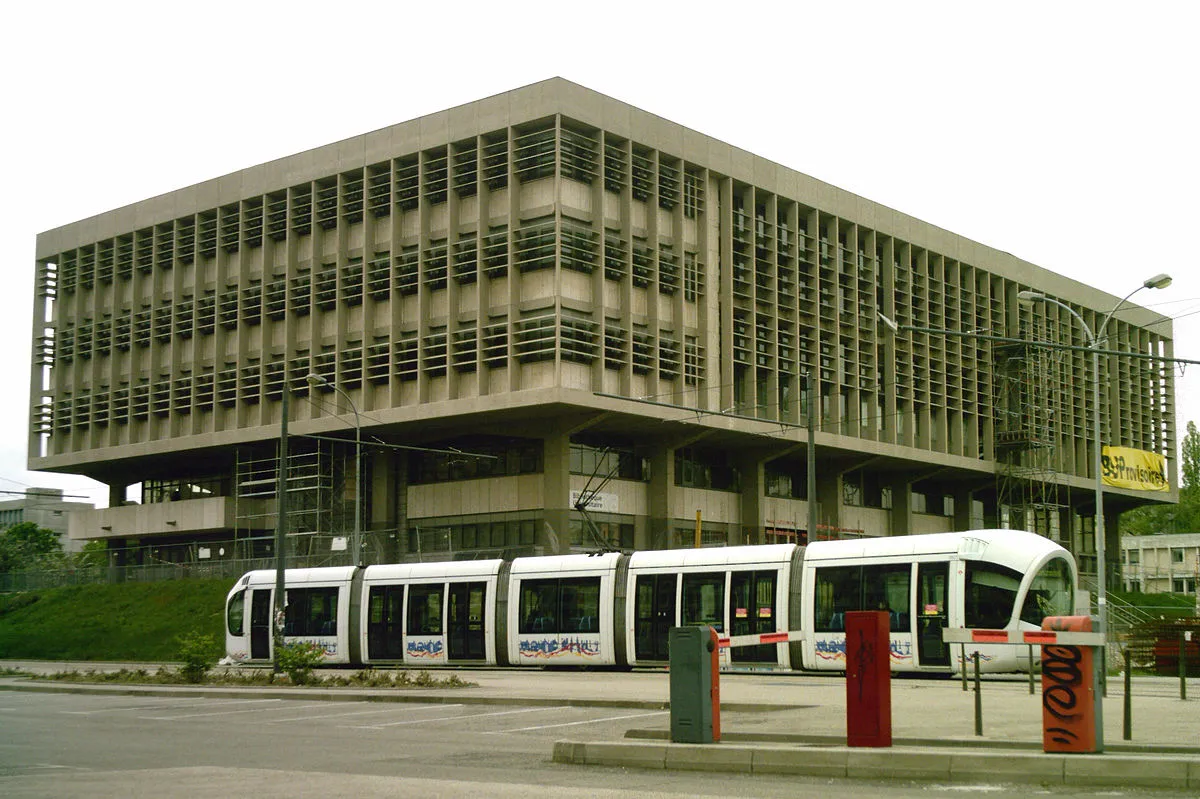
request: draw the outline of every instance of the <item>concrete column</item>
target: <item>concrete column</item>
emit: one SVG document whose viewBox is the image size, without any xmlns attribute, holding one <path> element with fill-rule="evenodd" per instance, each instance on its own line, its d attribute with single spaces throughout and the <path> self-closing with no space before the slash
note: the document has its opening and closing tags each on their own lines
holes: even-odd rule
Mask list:
<svg viewBox="0 0 1200 799">
<path fill-rule="evenodd" d="M 730 533 L 733 540 L 729 541 L 730 545 L 753 544 L 764 544 L 762 509 L 762 499 L 764 491 L 765 472 L 764 463 L 761 459 L 748 457 L 739 460 L 738 465 L 741 474 L 740 517 L 739 532 Z"/>
<path fill-rule="evenodd" d="M 116 484 L 108 484 L 108 506 L 113 508 L 122 506 L 124 505 L 129 484 L 122 483 Z"/>
<path fill-rule="evenodd" d="M 372 458 L 371 478 L 368 529 L 382 563 L 394 563 L 407 545 L 407 458 L 403 455 L 384 455 Z"/>
<path fill-rule="evenodd" d="M 570 519 L 570 445 L 569 434 L 556 430 L 543 439 L 543 505 L 546 524 L 555 534 L 552 538 L 544 527 L 539 534 L 539 544 L 546 546 L 547 554 L 568 553 L 572 538 Z"/>
<path fill-rule="evenodd" d="M 649 492 L 646 549 L 667 549 L 670 545 L 670 502 L 674 485 L 674 448 L 664 447 L 654 451 L 650 458 L 651 481 L 649 487 Z"/>
<path fill-rule="evenodd" d="M 125 581 L 127 560 L 127 540 L 123 538 L 112 538 L 107 540 L 109 579 L 110 583 L 121 583 Z"/>
<path fill-rule="evenodd" d="M 955 488 L 952 495 L 954 504 L 953 527 L 954 531 L 963 531 L 972 529 L 971 518 L 971 508 L 973 493 L 969 488 Z"/>
<path fill-rule="evenodd" d="M 818 508 L 817 521 L 819 526 L 840 527 L 840 512 L 842 493 L 842 475 L 838 473 L 822 472 L 818 471 L 816 478 L 816 484 Z M 817 540 L 814 536 L 810 530 L 810 540 Z"/>
<path fill-rule="evenodd" d="M 893 506 L 890 512 L 891 535 L 909 535 L 912 531 L 912 483 L 898 477 L 891 485 Z"/>
</svg>

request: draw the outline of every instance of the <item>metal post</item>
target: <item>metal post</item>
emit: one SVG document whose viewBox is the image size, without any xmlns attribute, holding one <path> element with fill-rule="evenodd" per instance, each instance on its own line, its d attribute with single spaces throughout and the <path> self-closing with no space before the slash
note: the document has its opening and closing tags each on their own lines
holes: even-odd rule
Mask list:
<svg viewBox="0 0 1200 799">
<path fill-rule="evenodd" d="M 810 373 L 806 372 L 803 376 L 806 400 L 807 449 L 806 456 L 806 484 L 808 539 L 810 543 L 817 540 L 817 527 L 818 521 L 816 489 L 816 473 L 815 426 L 812 379 Z"/>
<path fill-rule="evenodd" d="M 969 690 L 968 686 L 967 657 L 965 651 L 965 644 L 960 644 L 960 668 L 962 679 L 962 688 L 963 692 L 967 692 Z"/>
<path fill-rule="evenodd" d="M 1132 713 L 1131 690 L 1131 653 L 1127 646 L 1124 650 L 1124 709 L 1123 732 L 1123 739 L 1127 741 L 1132 740 Z"/>
<path fill-rule="evenodd" d="M 280 436 L 277 469 L 277 517 L 275 537 L 276 580 L 275 585 L 274 612 L 272 621 L 273 639 L 273 669 L 276 674 L 281 671 L 279 658 L 283 643 L 283 625 L 285 617 L 285 559 L 287 496 L 287 463 L 289 450 L 288 437 L 289 407 L 289 387 L 285 384 L 281 400 L 281 417 Z"/>
<path fill-rule="evenodd" d="M 1079 323 L 1087 338 L 1087 343 L 1092 352 L 1092 436 L 1094 448 L 1093 461 L 1095 504 L 1095 544 L 1096 552 L 1098 631 L 1107 638 L 1106 564 L 1105 560 L 1106 540 L 1103 494 L 1103 471 L 1100 399 L 1101 395 L 1100 354 L 1106 328 L 1114 315 L 1133 295 L 1144 288 L 1164 288 L 1172 282 L 1171 276 L 1164 274 L 1159 274 L 1149 278 L 1119 301 L 1105 316 L 1094 333 L 1078 312 L 1068 304 L 1035 291 L 1026 290 L 1018 292 L 1018 301 L 1024 304 L 1041 302 L 1054 305 L 1066 311 Z M 1099 675 L 1101 695 L 1107 697 L 1107 670 L 1106 647 L 1102 645 L 1097 654 L 1102 662 Z"/>
<path fill-rule="evenodd" d="M 974 667 L 975 701 L 975 736 L 983 736 L 982 707 L 980 672 L 980 654 L 977 650 L 973 655 Z"/>
<path fill-rule="evenodd" d="M 1033 645 L 1028 645 L 1028 658 L 1029 680 L 1029 691 L 1030 695 L 1035 695 L 1034 663 L 1033 656 Z"/>
<path fill-rule="evenodd" d="M 1180 688 L 1180 699 L 1185 701 L 1187 700 L 1186 683 L 1186 639 L 1185 634 L 1181 633 L 1179 639 L 1179 649 L 1178 668 Z"/>
</svg>

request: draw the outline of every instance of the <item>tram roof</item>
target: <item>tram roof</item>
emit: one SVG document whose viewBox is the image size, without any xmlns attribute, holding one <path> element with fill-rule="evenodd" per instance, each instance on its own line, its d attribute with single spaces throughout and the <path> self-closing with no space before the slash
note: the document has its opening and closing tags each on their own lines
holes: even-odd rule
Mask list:
<svg viewBox="0 0 1200 799">
<path fill-rule="evenodd" d="M 499 559 L 456 561 L 446 561 L 422 563 L 392 564 L 373 565 L 366 568 L 364 577 L 365 581 L 434 578 L 447 578 L 497 575 L 504 561 Z"/>
<path fill-rule="evenodd" d="M 1021 530 L 989 529 L 947 533 L 884 537 L 812 543 L 806 549 L 805 562 L 840 559 L 875 558 L 933 555 L 958 556 L 969 559 L 984 559 L 1018 568 L 1038 560 L 1055 551 L 1067 552 L 1061 546 L 1042 536 Z"/>
<path fill-rule="evenodd" d="M 630 558 L 630 568 L 655 568 L 757 564 L 784 564 L 789 563 L 796 546 L 792 544 L 769 544 L 771 545 L 718 547 L 635 552 Z"/>
</svg>

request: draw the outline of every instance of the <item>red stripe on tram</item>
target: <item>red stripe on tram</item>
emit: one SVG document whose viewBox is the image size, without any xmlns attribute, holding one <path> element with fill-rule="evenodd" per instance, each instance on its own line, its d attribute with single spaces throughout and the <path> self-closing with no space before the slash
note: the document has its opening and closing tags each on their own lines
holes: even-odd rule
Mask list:
<svg viewBox="0 0 1200 799">
<path fill-rule="evenodd" d="M 974 642 L 989 643 L 1007 643 L 1009 638 L 1008 632 L 1004 630 L 972 630 L 972 639 Z"/>
</svg>

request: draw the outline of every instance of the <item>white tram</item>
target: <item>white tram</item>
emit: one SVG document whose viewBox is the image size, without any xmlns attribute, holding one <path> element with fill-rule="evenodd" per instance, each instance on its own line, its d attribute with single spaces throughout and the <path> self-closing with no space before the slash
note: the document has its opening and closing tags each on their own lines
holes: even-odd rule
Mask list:
<svg viewBox="0 0 1200 799">
<path fill-rule="evenodd" d="M 322 644 L 329 664 L 479 665 L 644 667 L 667 664 L 667 633 L 672 626 L 701 624 L 715 627 L 723 639 L 768 636 L 772 642 L 729 648 L 726 663 L 775 669 L 845 670 L 845 612 L 882 609 L 890 612 L 892 670 L 946 672 L 958 669 L 960 659 L 942 640 L 942 628 L 1034 629 L 1045 616 L 1073 613 L 1077 580 L 1075 564 L 1068 551 L 1041 536 L 1014 530 L 981 531 L 812 543 L 806 547 L 775 545 L 520 558 L 515 559 L 287 570 L 284 641 L 307 640 Z M 228 594 L 226 610 L 226 651 L 233 661 L 264 664 L 273 658 L 271 630 L 275 571 L 248 572 Z M 959 651 L 969 657 L 977 649 L 988 672 L 1028 669 L 1028 649 L 981 645 Z"/>
</svg>

